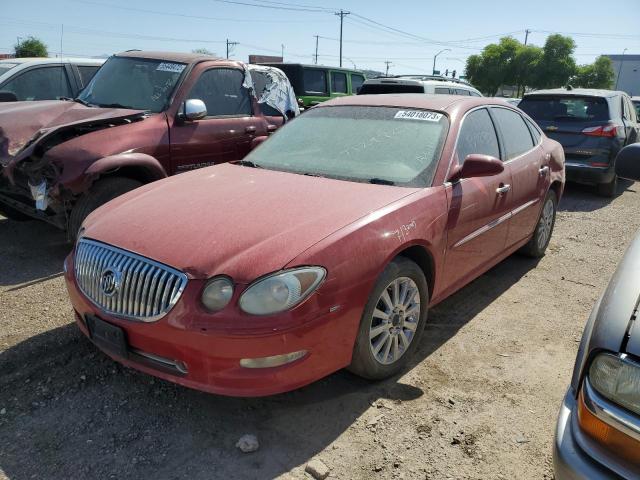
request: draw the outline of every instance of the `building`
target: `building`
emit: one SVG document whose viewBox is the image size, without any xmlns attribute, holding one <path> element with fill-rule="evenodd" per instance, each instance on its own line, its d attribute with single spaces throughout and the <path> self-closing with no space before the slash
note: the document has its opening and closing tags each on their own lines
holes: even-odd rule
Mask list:
<svg viewBox="0 0 640 480">
<path fill-rule="evenodd" d="M 621 90 L 626 92 L 632 96 L 640 96 L 640 55 L 634 54 L 628 54 L 626 55 L 605 55 L 612 60 L 613 69 L 615 74 L 614 80 L 613 89 Z"/>
</svg>

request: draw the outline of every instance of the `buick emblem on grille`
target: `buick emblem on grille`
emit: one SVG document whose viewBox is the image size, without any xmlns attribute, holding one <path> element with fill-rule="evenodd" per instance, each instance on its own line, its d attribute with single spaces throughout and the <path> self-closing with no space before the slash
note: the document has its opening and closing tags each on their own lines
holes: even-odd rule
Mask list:
<svg viewBox="0 0 640 480">
<path fill-rule="evenodd" d="M 112 268 L 106 268 L 102 273 L 99 280 L 101 290 L 104 295 L 108 297 L 111 297 L 116 294 L 120 287 L 121 280 L 122 274 L 121 272 Z"/>
</svg>

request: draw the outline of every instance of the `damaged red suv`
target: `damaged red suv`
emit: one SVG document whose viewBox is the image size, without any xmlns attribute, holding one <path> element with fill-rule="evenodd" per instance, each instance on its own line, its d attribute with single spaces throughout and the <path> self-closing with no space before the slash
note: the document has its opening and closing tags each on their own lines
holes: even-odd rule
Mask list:
<svg viewBox="0 0 640 480">
<path fill-rule="evenodd" d="M 399 371 L 417 347 L 430 308 L 517 250 L 539 258 L 548 245 L 564 183 L 563 153 L 560 144 L 547 138 L 526 115 L 496 99 L 405 94 L 348 97 L 321 104 L 284 127 L 241 161 L 208 168 L 163 180 L 121 196 L 87 217 L 75 248 L 65 262 L 66 280 L 80 329 L 101 349 L 124 364 L 189 387 L 226 395 L 259 396 L 295 389 L 345 367 L 366 378 L 382 379 Z"/>
<path fill-rule="evenodd" d="M 292 87 L 281 71 L 256 66 L 260 88 L 259 97 L 255 95 L 250 68 L 242 63 L 199 54 L 129 51 L 110 57 L 76 99 L 30 102 L 9 102 L 0 105 L 0 213 L 17 220 L 35 218 L 67 230 L 73 239 L 86 215 L 107 201 L 147 183 L 181 172 L 243 158 L 257 142 L 263 140 L 288 118 L 299 113 Z"/>
</svg>

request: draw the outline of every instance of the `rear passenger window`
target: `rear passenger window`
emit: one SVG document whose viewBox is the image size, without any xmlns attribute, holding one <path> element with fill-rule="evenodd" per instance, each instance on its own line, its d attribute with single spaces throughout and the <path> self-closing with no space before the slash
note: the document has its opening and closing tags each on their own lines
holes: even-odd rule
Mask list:
<svg viewBox="0 0 640 480">
<path fill-rule="evenodd" d="M 248 116 L 252 115 L 252 108 L 251 101 L 248 90 L 243 86 L 244 80 L 244 73 L 238 69 L 217 68 L 204 71 L 190 92 L 188 98 L 199 99 L 205 103 L 208 117 L 217 116 Z"/>
<path fill-rule="evenodd" d="M 494 126 L 487 109 L 479 109 L 468 114 L 464 120 L 459 135 L 456 150 L 458 161 L 460 165 L 469 154 L 482 154 L 500 158 L 499 146 Z"/>
<path fill-rule="evenodd" d="M 351 77 L 351 81 L 352 93 L 354 94 L 358 93 L 363 84 L 365 80 L 363 76 L 359 75 L 356 75 L 352 74 Z"/>
<path fill-rule="evenodd" d="M 87 85 L 99 68 L 99 66 L 83 66 L 79 65 L 77 66 L 81 81 L 83 87 Z"/>
<path fill-rule="evenodd" d="M 499 128 L 502 134 L 506 152 L 506 160 L 511 159 L 533 148 L 533 142 L 531 134 L 522 116 L 515 112 L 504 108 L 493 108 L 492 111 L 494 114 Z"/>
<path fill-rule="evenodd" d="M 348 93 L 347 86 L 347 78 L 345 73 L 335 72 L 331 72 L 332 92 L 335 93 Z"/>
<path fill-rule="evenodd" d="M 460 89 L 455 89 L 455 94 L 458 95 L 469 96 L 469 92 L 468 90 Z"/>
<path fill-rule="evenodd" d="M 306 94 L 311 95 L 320 95 L 324 96 L 328 94 L 327 79 L 325 71 L 317 69 L 304 69 L 304 89 Z"/>
<path fill-rule="evenodd" d="M 470 96 L 478 97 L 482 96 L 481 95 L 473 91 L 471 91 L 469 92 Z"/>
<path fill-rule="evenodd" d="M 449 93 L 449 88 L 439 87 L 435 87 L 434 91 L 436 95 L 437 94 L 444 94 L 448 95 L 450 92 Z"/>
<path fill-rule="evenodd" d="M 527 119 L 525 119 L 526 122 L 529 128 L 531 134 L 534 140 L 534 144 L 537 145 L 540 141 L 541 136 L 540 132 L 536 126 L 532 122 Z"/>
</svg>

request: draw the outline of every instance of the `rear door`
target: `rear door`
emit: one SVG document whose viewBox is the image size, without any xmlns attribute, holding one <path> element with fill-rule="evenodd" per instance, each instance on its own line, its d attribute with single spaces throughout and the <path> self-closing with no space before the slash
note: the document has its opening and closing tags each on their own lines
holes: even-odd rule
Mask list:
<svg viewBox="0 0 640 480">
<path fill-rule="evenodd" d="M 334 71 L 330 71 L 331 92 L 331 96 L 343 96 L 349 94 L 348 85 L 347 74 L 344 72 Z"/>
<path fill-rule="evenodd" d="M 200 99 L 205 103 L 207 110 L 206 118 L 194 121 L 182 121 L 174 120 L 170 130 L 172 174 L 188 170 L 241 159 L 250 151 L 253 138 L 266 135 L 266 122 L 263 116 L 253 116 L 253 98 L 249 89 L 244 87 L 244 70 L 228 67 L 196 68 L 192 75 L 198 75 L 197 80 L 184 99 Z"/>
<path fill-rule="evenodd" d="M 506 247 L 510 247 L 531 235 L 537 223 L 542 201 L 550 185 L 550 177 L 549 156 L 543 149 L 541 145 L 541 137 L 533 125 L 530 129 L 523 116 L 511 109 L 500 107 L 492 107 L 490 111 L 498 128 L 505 161 L 510 167 L 512 178 L 512 199 L 513 205 Z"/>
<path fill-rule="evenodd" d="M 449 208 L 447 228 L 447 250 L 445 262 L 445 288 L 454 288 L 468 281 L 488 267 L 504 252 L 508 233 L 510 213 L 512 208 L 511 174 L 510 165 L 506 162 L 504 172 L 494 176 L 462 179 L 446 186 Z M 490 155 L 501 159 L 500 147 L 493 121 L 487 109 L 483 107 L 469 112 L 463 120 L 457 142 L 453 162 L 461 164 L 466 156 L 473 153 Z"/>
</svg>

